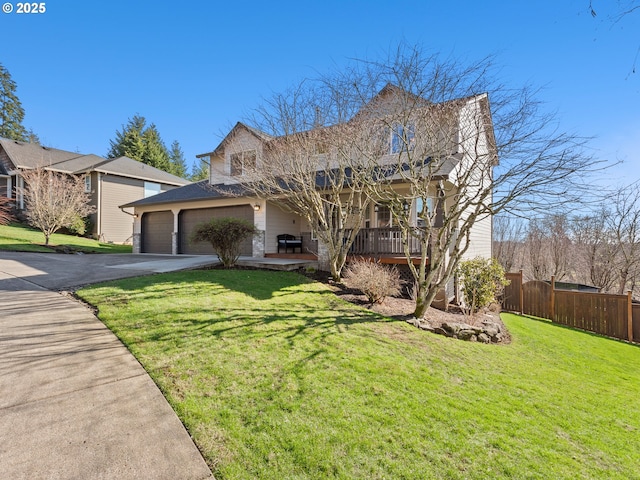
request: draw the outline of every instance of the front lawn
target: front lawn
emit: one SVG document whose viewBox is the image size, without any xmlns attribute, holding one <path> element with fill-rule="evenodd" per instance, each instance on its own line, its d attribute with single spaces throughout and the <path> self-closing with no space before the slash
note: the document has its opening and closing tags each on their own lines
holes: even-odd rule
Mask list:
<svg viewBox="0 0 640 480">
<path fill-rule="evenodd" d="M 497 346 L 463 342 L 423 332 L 401 321 L 385 318 L 341 301 L 320 284 L 293 273 L 240 270 L 213 270 L 184 272 L 131 279 L 90 287 L 77 293 L 99 309 L 99 317 L 123 340 L 158 384 L 194 438 L 217 479 L 284 478 L 557 479 L 640 479 L 640 348 L 539 321 L 507 314 L 502 316 L 513 337 L 513 344 Z"/>
<path fill-rule="evenodd" d="M 73 251 L 79 251 L 85 253 L 131 253 L 132 249 L 131 245 L 120 245 L 103 243 L 87 238 L 61 234 L 53 234 L 50 238 L 50 244 L 48 247 L 44 245 L 45 239 L 43 233 L 39 231 L 20 224 L 12 224 L 8 225 L 0 225 L 0 250 L 49 253 L 62 250 Z"/>
</svg>

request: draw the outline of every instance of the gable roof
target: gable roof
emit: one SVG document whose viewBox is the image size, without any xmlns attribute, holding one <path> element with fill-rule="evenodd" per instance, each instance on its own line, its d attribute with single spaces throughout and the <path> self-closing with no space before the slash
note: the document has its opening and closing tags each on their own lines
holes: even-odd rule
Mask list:
<svg viewBox="0 0 640 480">
<path fill-rule="evenodd" d="M 29 168 L 48 167 L 60 162 L 83 156 L 83 154 L 46 147 L 40 145 L 8 139 L 0 138 L 0 144 L 7 154 L 12 162 L 15 168 Z"/>
<path fill-rule="evenodd" d="M 35 144 L 0 138 L 0 146 L 4 149 L 15 169 L 32 169 L 40 167 L 50 170 L 68 174 L 85 174 L 93 171 L 154 182 L 178 186 L 189 184 L 189 181 L 127 157 L 121 157 L 113 159 L 108 159 L 92 154 L 86 155 L 42 146 Z"/>
<path fill-rule="evenodd" d="M 155 182 L 181 186 L 192 182 L 130 158 L 124 156 L 113 159 L 109 159 L 95 166 L 92 170 L 97 172 L 122 176 Z"/>
<path fill-rule="evenodd" d="M 197 155 L 196 154 L 196 158 L 200 158 L 219 154 L 221 150 L 223 150 L 225 145 L 230 142 L 233 137 L 238 134 L 239 131 L 244 130 L 246 131 L 260 140 L 266 142 L 274 138 L 274 137 L 253 127 L 247 125 L 241 122 L 237 122 L 231 130 L 214 150 L 210 152 Z"/>
<path fill-rule="evenodd" d="M 247 196 L 247 195 L 254 196 L 245 188 L 239 184 L 225 184 L 211 185 L 208 180 L 202 180 L 187 185 L 160 193 L 143 199 L 119 206 L 120 208 L 167 204 L 178 202 L 185 202 L 223 198 Z"/>
</svg>

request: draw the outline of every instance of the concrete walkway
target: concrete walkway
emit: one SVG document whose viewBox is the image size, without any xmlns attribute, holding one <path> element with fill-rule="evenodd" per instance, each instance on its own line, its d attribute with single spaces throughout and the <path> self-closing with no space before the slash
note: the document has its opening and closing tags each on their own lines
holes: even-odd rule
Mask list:
<svg viewBox="0 0 640 480">
<path fill-rule="evenodd" d="M 192 267 L 211 262 L 211 258 L 195 257 L 174 258 L 174 264 L 167 259 L 132 255 L 84 255 L 18 254 L 0 251 L 0 477 L 10 479 L 211 479 L 211 473 L 185 429 L 156 386 L 136 360 L 112 333 L 83 305 L 54 291 L 103 280 Z"/>
</svg>

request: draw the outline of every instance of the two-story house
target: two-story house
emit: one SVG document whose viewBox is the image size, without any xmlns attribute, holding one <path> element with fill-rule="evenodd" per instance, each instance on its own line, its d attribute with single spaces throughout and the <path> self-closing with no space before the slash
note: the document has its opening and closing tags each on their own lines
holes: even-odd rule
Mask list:
<svg viewBox="0 0 640 480">
<path fill-rule="evenodd" d="M 274 137 L 242 123 L 237 123 L 216 148 L 197 156 L 210 164 L 210 179 L 121 206 L 135 210 L 134 237 L 134 252 L 184 254 L 213 253 L 210 245 L 189 242 L 189 238 L 195 225 L 213 217 L 234 216 L 253 222 L 261 234 L 242 245 L 242 254 L 254 257 L 292 255 L 317 258 L 322 249 L 313 226 L 304 218 L 282 207 L 283 197 L 256 195 L 246 188 L 245 174 L 259 165 L 268 168 L 268 151 L 285 137 Z M 456 184 L 463 178 L 470 178 L 460 173 L 480 168 L 479 156 L 491 157 L 492 133 L 488 111 L 488 100 L 485 95 L 456 100 L 447 111 L 455 113 L 447 116 L 448 126 L 439 130 L 452 138 L 450 152 L 432 176 L 433 195 L 437 195 L 440 188 L 459 192 L 463 195 L 475 188 L 485 188 Z M 360 226 L 362 233 L 352 247 L 353 255 L 373 257 L 399 263 L 406 262 L 403 246 L 395 224 L 392 210 L 383 202 L 373 202 L 366 211 Z M 478 218 L 470 234 L 471 242 L 465 256 L 491 256 L 492 219 L 485 215 Z M 411 187 L 408 183 L 403 187 L 406 194 L 405 206 L 416 226 L 425 220 L 419 214 L 425 208 L 424 199 L 411 197 Z M 302 248 L 294 251 L 279 248 L 278 235 L 289 234 L 302 239 Z M 395 87 L 387 85 L 365 108 L 378 109 Z M 381 157 L 382 164 L 398 153 L 397 135 L 391 134 L 388 155 Z M 472 183 L 485 186 L 491 179 L 491 164 L 473 177 L 482 181 Z M 418 138 L 420 131 L 403 132 L 405 148 L 411 148 L 414 134 Z M 402 176 L 398 176 L 394 189 L 403 193 Z M 464 146 L 465 142 L 473 136 L 473 145 Z M 483 117 L 481 122 L 473 121 L 472 117 Z M 462 131 L 475 129 L 472 136 Z M 434 108 L 433 104 L 425 103 L 425 108 Z M 325 131 L 331 134 L 331 127 Z"/>
</svg>

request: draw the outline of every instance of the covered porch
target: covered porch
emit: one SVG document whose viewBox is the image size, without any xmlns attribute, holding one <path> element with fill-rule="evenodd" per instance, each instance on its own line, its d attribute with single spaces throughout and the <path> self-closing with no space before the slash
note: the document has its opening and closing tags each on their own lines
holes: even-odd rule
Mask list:
<svg viewBox="0 0 640 480">
<path fill-rule="evenodd" d="M 401 230 L 396 227 L 387 227 L 383 228 L 362 228 L 357 234 L 353 244 L 349 250 L 348 260 L 355 258 L 367 258 L 387 264 L 406 264 L 407 260 L 403 246 Z M 303 247 L 300 252 L 266 253 L 264 257 L 309 260 L 317 260 L 317 240 L 313 239 L 311 232 L 300 232 L 303 240 Z M 411 237 L 409 246 L 409 250 L 414 264 L 419 264 L 421 259 L 421 247 L 419 238 Z M 345 236 L 351 232 L 347 231 Z"/>
</svg>

